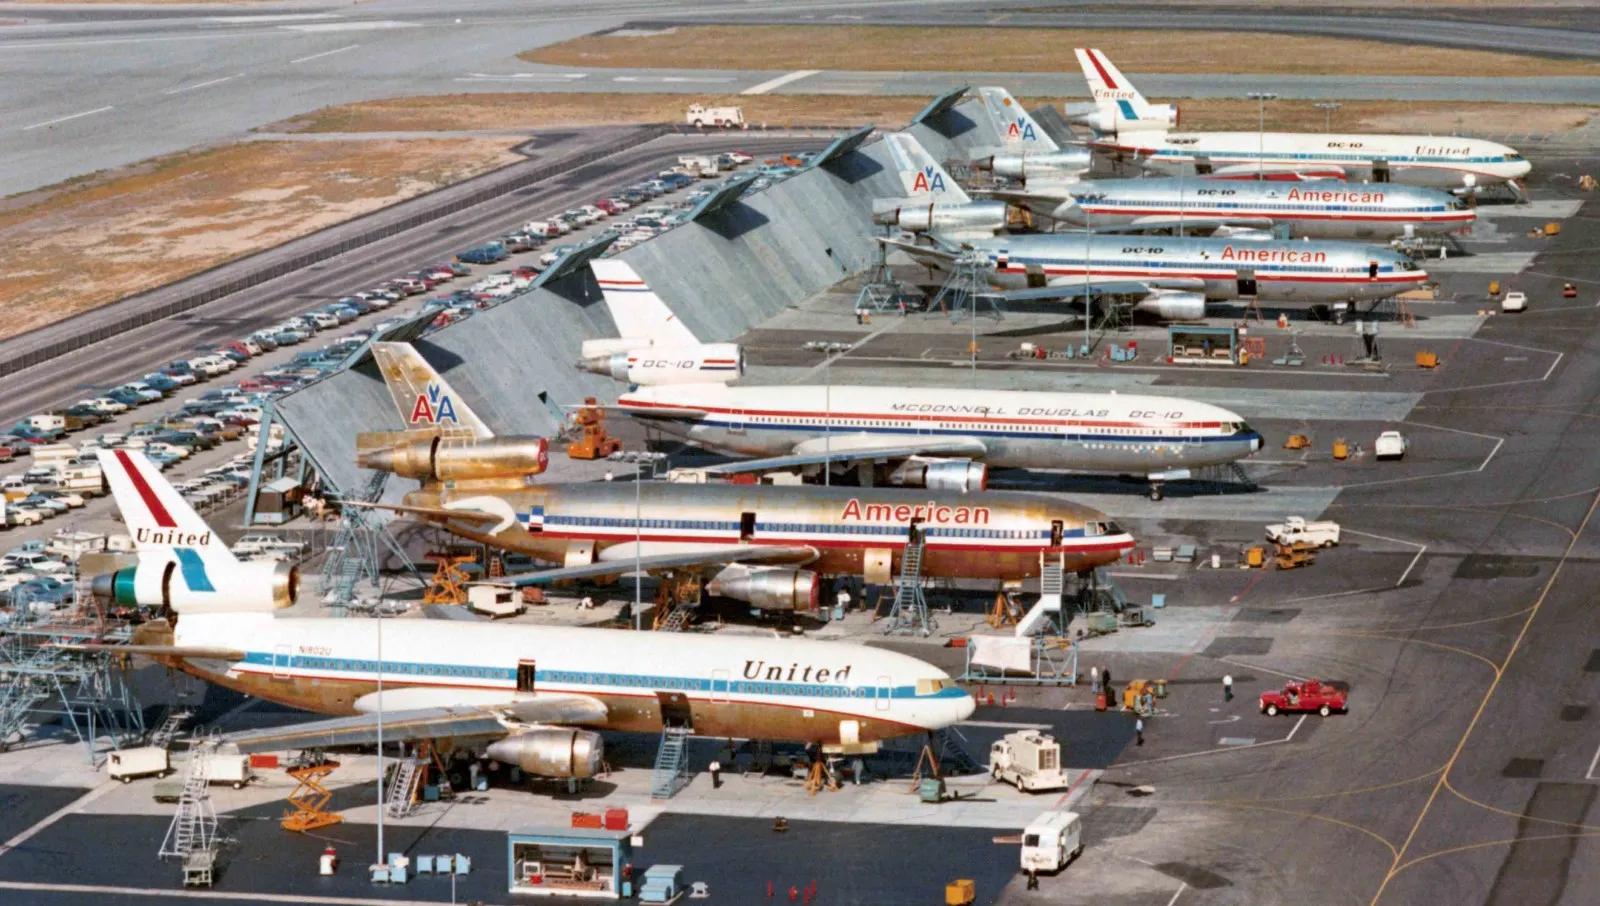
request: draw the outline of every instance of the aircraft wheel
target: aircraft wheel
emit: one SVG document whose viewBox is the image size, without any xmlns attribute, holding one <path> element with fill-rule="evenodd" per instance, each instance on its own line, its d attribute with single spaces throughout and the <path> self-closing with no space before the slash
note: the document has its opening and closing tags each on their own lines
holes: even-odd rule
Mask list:
<svg viewBox="0 0 1600 906">
<path fill-rule="evenodd" d="M 1153 501 L 1161 501 L 1164 497 L 1164 491 L 1162 485 L 1153 483 L 1150 487 L 1149 494 L 1149 499 Z"/>
</svg>

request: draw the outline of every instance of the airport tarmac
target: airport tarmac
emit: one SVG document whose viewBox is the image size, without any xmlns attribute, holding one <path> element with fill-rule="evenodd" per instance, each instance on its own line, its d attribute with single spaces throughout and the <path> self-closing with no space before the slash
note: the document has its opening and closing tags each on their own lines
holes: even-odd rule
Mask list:
<svg viewBox="0 0 1600 906">
<path fill-rule="evenodd" d="M 788 311 L 747 335 L 752 380 L 1081 387 L 1202 396 L 1238 408 L 1269 440 L 1247 469 L 1258 489 L 1170 488 L 1167 501 L 1147 501 L 1142 485 L 1028 473 L 996 477 L 1094 502 L 1132 530 L 1143 548 L 1195 544 L 1198 563 L 1121 563 L 1109 572 L 1156 624 L 1081 640 L 1077 668 L 1110 667 L 1116 679 L 1165 678 L 1169 688 L 1138 745 L 1128 714 L 1094 712 L 1088 687 L 975 687 L 997 695 L 954 734 L 973 759 L 1007 729 L 1045 726 L 1062 738 L 1073 790 L 1029 797 L 970 776 L 952 783 L 973 796 L 925 807 L 909 791 L 909 768 L 888 758 L 884 782 L 809 797 L 786 777 L 736 778 L 714 791 L 703 774 L 667 804 L 644 801 L 653 738 L 612 738 L 616 772 L 586 798 L 496 788 L 391 824 L 392 849 L 474 855 L 467 895 L 505 903 L 503 828 L 611 806 L 629 807 L 644 825 L 644 861 L 685 864 L 687 879 L 710 881 L 710 903 L 762 902 L 769 879 L 779 893 L 812 880 L 841 902 L 928 903 L 956 877 L 976 879 L 980 903 L 1139 906 L 1256 903 L 1589 903 L 1597 886 L 1594 709 L 1600 665 L 1591 590 L 1600 573 L 1589 523 L 1600 502 L 1593 401 L 1600 388 L 1600 356 L 1589 341 L 1600 321 L 1593 198 L 1574 190 L 1575 159 L 1538 159 L 1531 208 L 1495 211 L 1493 231 L 1462 244 L 1521 271 L 1437 270 L 1442 300 L 1411 304 L 1415 329 L 1387 319 L 1380 333 L 1387 369 L 1369 373 L 1323 360 L 1355 351 L 1351 329 L 1290 317 L 1307 360 L 1300 368 L 1270 365 L 1295 335 L 1240 310 L 1218 316 L 1267 340 L 1267 361 L 1236 369 L 1164 363 L 1164 329 L 1141 325 L 1101 341 L 1140 345 L 1134 362 L 1006 359 L 1024 341 L 1059 349 L 1080 337 L 1065 309 L 951 323 L 944 314 L 884 312 L 856 325 L 849 284 Z M 153 858 L 169 814 L 148 802 L 149 781 L 111 786 L 78 764 L 79 750 L 39 741 L 0 755 L 0 845 L 0 888 L 7 903 L 158 902 L 177 887 L 176 869 Z M 351 820 L 330 833 L 348 862 L 332 881 L 313 873 L 324 839 L 288 835 L 273 826 L 286 780 L 215 794 L 225 828 L 240 841 L 226 852 L 219 893 L 268 903 L 281 895 L 369 902 L 444 899 L 444 881 L 424 878 L 405 888 L 373 887 L 356 871 L 374 849 L 372 758 L 358 754 L 341 767 L 339 803 Z M 1088 848 L 1082 858 L 1029 893 L 1015 871 L 1016 847 L 992 841 L 1058 805 L 1082 812 Z M 1338 519 L 1345 539 L 1306 570 L 1238 570 L 1239 549 L 1261 540 L 1261 525 L 1291 514 Z M 946 638 L 982 630 L 982 595 L 945 614 L 933 638 L 888 640 L 866 613 L 808 631 L 903 649 L 959 674 L 964 660 Z M 1298 677 L 1349 683 L 1350 714 L 1265 717 L 1256 696 Z M 1333 461 L 1332 438 L 1364 444 L 1389 427 L 1405 431 L 1413 446 L 1404 462 Z M 292 714 L 207 692 L 201 721 L 232 727 L 292 719 Z M 1529 312 L 1489 315 L 1488 279 L 1529 293 Z M 815 338 L 852 344 L 830 364 L 802 344 Z M 1557 218 L 1560 235 L 1533 240 L 1525 232 Z M 1313 437 L 1307 451 L 1281 449 L 1289 432 Z M 717 754 L 717 743 L 701 741 L 693 754 L 698 767 Z M 1418 369 L 1415 352 L 1438 352 L 1439 369 Z M 778 814 L 794 819 L 787 837 L 770 830 Z M 974 329 L 980 342 L 977 369 L 965 354 Z M 768 632 L 773 627 L 743 624 L 722 632 Z M 1234 700 L 1223 698 L 1222 676 L 1234 677 Z"/>
</svg>

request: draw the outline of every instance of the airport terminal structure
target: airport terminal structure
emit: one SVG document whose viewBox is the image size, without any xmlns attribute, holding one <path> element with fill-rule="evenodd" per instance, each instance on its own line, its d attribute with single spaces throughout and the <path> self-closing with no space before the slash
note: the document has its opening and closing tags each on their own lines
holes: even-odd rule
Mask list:
<svg viewBox="0 0 1600 906">
<path fill-rule="evenodd" d="M 0 53 L 13 57 L 12 157 L 0 296 L 17 325 L 0 337 L 0 528 L 0 901 L 7 904 L 525 902 L 952 904 L 1585 904 L 1600 901 L 1594 511 L 1600 506 L 1596 238 L 1600 36 L 1581 2 L 1289 5 L 960 3 L 810 2 L 760 9 L 688 2 L 563 4 L 261 3 L 0 4 Z M 37 237 L 54 231 L 92 260 L 66 271 Z"/>
</svg>

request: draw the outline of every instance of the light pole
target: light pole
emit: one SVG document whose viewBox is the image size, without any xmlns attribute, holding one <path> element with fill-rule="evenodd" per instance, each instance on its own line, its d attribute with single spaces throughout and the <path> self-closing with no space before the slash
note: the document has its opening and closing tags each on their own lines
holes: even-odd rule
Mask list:
<svg viewBox="0 0 1600 906">
<path fill-rule="evenodd" d="M 1332 102 L 1320 102 L 1313 105 L 1316 109 L 1324 110 L 1325 114 L 1325 133 L 1331 133 L 1331 116 L 1332 112 L 1342 107 L 1342 103 Z"/>
<path fill-rule="evenodd" d="M 1265 103 L 1269 100 L 1275 100 L 1280 96 L 1276 93 L 1270 92 L 1248 92 L 1247 97 L 1258 101 L 1259 109 L 1258 148 L 1258 181 L 1264 180 L 1264 129 Z"/>
<path fill-rule="evenodd" d="M 377 857 L 374 864 L 386 863 L 384 831 L 384 816 L 386 805 L 384 794 L 383 719 L 383 683 L 382 624 L 383 613 L 381 602 L 374 612 L 376 621 L 377 691 L 378 704 L 376 729 L 377 743 Z"/>
</svg>

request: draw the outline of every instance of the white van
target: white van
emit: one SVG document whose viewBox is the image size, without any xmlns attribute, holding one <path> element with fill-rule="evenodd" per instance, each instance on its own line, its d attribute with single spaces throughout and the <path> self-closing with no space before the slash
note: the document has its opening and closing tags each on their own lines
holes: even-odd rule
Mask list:
<svg viewBox="0 0 1600 906">
<path fill-rule="evenodd" d="M 1043 814 L 1023 830 L 1020 864 L 1023 871 L 1054 872 L 1064 867 L 1083 851 L 1081 818 L 1077 812 L 1052 811 Z"/>
<path fill-rule="evenodd" d="M 1501 302 L 1501 311 L 1506 313 L 1515 312 L 1521 312 L 1527 310 L 1527 298 L 1525 292 L 1515 291 L 1506 293 Z"/>
</svg>

